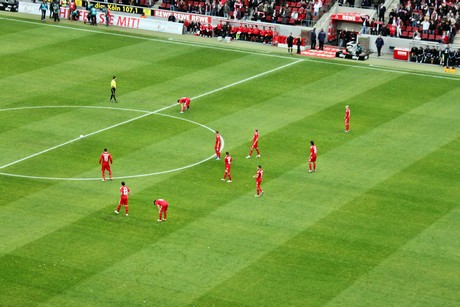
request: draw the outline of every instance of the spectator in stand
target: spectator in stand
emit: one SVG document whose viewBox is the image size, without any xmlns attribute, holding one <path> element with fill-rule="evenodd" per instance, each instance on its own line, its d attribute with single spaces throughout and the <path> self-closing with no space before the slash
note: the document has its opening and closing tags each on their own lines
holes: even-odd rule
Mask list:
<svg viewBox="0 0 460 307">
<path fill-rule="evenodd" d="M 283 10 L 282 15 L 282 22 L 283 24 L 287 24 L 288 19 L 290 18 L 290 13 L 291 15 L 290 9 L 288 4 L 287 3 Z"/>
<path fill-rule="evenodd" d="M 319 50 L 324 50 L 324 46 L 326 35 L 326 34 L 322 28 L 318 34 Z"/>
<path fill-rule="evenodd" d="M 234 5 L 234 11 L 233 13 L 234 19 L 240 20 L 242 17 L 241 10 L 243 6 L 243 4 L 241 0 L 236 0 L 235 4 Z"/>
<path fill-rule="evenodd" d="M 396 20 L 396 36 L 399 38 L 400 37 L 402 33 L 402 29 L 403 23 L 400 17 L 398 16 Z"/>
<path fill-rule="evenodd" d="M 421 24 L 422 26 L 422 33 L 424 34 L 428 34 L 429 32 L 430 26 L 430 22 L 428 18 L 429 17 L 425 17 Z"/>
<path fill-rule="evenodd" d="M 313 7 L 314 8 L 313 12 L 314 10 L 313 16 L 314 14 L 315 19 L 319 18 L 319 12 L 321 7 L 321 3 L 320 5 L 319 1 L 316 1 Z"/>
<path fill-rule="evenodd" d="M 313 28 L 313 29 L 310 34 L 311 45 L 311 49 L 315 50 L 316 46 L 316 39 L 317 37 L 316 32 L 316 28 Z"/>
<path fill-rule="evenodd" d="M 242 8 L 243 12 L 242 14 L 243 16 L 243 21 L 247 21 L 249 18 L 249 9 L 246 5 L 244 8 L 243 6 L 243 10 Z"/>
<path fill-rule="evenodd" d="M 225 18 L 230 19 L 229 11 L 230 12 L 231 11 L 229 6 L 227 2 L 224 5 L 222 11 L 223 9 L 223 14 Z"/>
<path fill-rule="evenodd" d="M 378 12 L 379 10 L 378 15 L 378 21 L 383 22 L 385 21 L 385 18 L 386 8 L 384 4 L 384 2 L 382 2 L 379 7 Z"/>
<path fill-rule="evenodd" d="M 390 13 L 389 14 L 389 19 L 388 24 L 393 24 L 394 19 L 395 21 L 396 15 L 395 9 L 392 9 Z"/>
<path fill-rule="evenodd" d="M 293 11 L 291 15 L 291 18 L 294 19 L 296 25 L 298 22 L 298 20 L 299 16 L 298 11 Z"/>
<path fill-rule="evenodd" d="M 389 30 L 389 34 L 391 37 L 395 37 L 396 35 L 396 25 L 392 24 L 388 26 Z"/>
</svg>

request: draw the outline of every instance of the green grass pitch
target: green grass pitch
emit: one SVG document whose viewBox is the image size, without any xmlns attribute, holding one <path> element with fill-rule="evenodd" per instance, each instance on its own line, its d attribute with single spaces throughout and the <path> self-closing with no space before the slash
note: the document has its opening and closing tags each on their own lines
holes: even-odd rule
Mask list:
<svg viewBox="0 0 460 307">
<path fill-rule="evenodd" d="M 460 302 L 460 191 L 459 186 L 460 118 L 460 80 L 454 76 L 377 68 L 351 62 L 312 60 L 249 47 L 237 49 L 223 43 L 195 43 L 140 33 L 70 24 L 50 25 L 19 15 L 0 14 L 0 219 L 0 306 L 142 306 L 458 306 Z M 224 162 L 213 160 L 214 128 L 220 131 L 233 158 L 232 183 L 221 182 Z M 101 182 L 98 158 L 105 146 L 114 155 L 114 181 Z M 114 215 L 121 179 L 131 188 L 129 217 Z M 156 223 L 157 212 L 152 203 L 155 198 L 165 198 L 170 203 L 168 222 Z M 309 141 L 314 140 L 318 148 L 318 171 L 309 175 L 307 168 Z M 261 159 L 246 159 L 254 128 L 259 128 Z M 259 163 L 264 167 L 263 196 L 255 199 L 254 174 Z M 178 97 L 191 96 L 191 111 L 179 115 Z M 109 102 L 111 76 L 118 76 L 117 104 Z M 344 134 L 344 105 L 351 106 L 351 132 Z"/>
</svg>

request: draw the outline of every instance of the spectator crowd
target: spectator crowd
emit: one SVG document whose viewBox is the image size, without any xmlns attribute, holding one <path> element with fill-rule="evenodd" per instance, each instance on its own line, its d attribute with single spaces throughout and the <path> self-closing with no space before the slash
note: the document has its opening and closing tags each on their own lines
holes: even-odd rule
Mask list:
<svg viewBox="0 0 460 307">
<path fill-rule="evenodd" d="M 297 1 L 275 0 L 203 0 L 199 1 L 187 0 L 163 0 L 160 6 L 161 9 L 213 16 L 217 16 L 240 21 L 258 21 L 294 25 L 298 25 L 303 23 L 307 24 L 312 21 L 318 20 L 322 12 L 322 9 L 325 4 L 322 0 L 301 0 Z"/>
</svg>

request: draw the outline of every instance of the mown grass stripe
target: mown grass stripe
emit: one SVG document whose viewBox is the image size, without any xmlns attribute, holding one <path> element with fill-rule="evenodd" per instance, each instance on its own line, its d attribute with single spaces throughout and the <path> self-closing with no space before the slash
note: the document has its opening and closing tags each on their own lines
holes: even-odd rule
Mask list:
<svg viewBox="0 0 460 307">
<path fill-rule="evenodd" d="M 342 161 L 345 145 L 329 151 L 321 157 L 322 167 L 316 174 L 306 174 L 304 166 L 298 167 L 265 185 L 267 194 L 257 206 L 247 200 L 253 193 L 241 196 L 232 201 L 216 204 L 214 210 L 207 215 L 179 229 L 148 247 L 134 254 L 121 263 L 100 273 L 103 276 L 128 276 L 126 282 L 133 285 L 135 281 L 153 288 L 163 287 L 163 292 L 168 299 L 164 304 L 210 303 L 204 297 L 209 296 L 228 297 L 228 291 L 214 293 L 213 288 L 232 289 L 232 283 L 239 284 L 248 278 L 244 268 L 251 270 L 251 265 L 264 263 L 265 268 L 275 264 L 267 262 L 282 251 L 283 242 L 287 244 L 289 240 L 312 227 L 320 227 L 322 220 L 379 184 L 395 176 L 414 163 L 432 153 L 457 137 L 460 131 L 451 129 L 451 125 L 444 121 L 435 125 L 431 117 L 422 117 L 405 114 L 383 125 L 382 130 L 374 130 L 348 143 L 346 147 L 355 149 L 356 158 Z M 397 161 L 386 155 L 386 148 L 403 148 L 409 134 L 403 134 L 388 140 L 383 149 L 378 142 L 368 142 L 385 137 L 392 128 L 398 131 L 401 126 L 412 126 L 410 136 L 412 145 L 421 145 L 417 155 L 403 156 Z M 456 108 L 454 103 L 440 104 L 447 97 L 442 97 L 437 101 L 426 103 L 412 112 L 430 109 L 433 117 L 445 113 L 446 109 Z M 49 301 L 54 304 L 66 299 L 67 295 L 81 297 L 99 275 L 95 275 L 87 281 L 77 286 L 67 294 Z M 365 152 L 361 151 L 360 143 L 366 143 L 369 151 L 382 152 L 381 159 L 391 160 L 393 167 L 388 169 L 383 162 L 377 163 Z M 247 295 L 242 295 L 241 288 L 235 301 L 243 303 L 243 299 L 251 304 L 260 303 L 261 295 L 257 296 L 258 301 L 250 301 L 250 295 L 255 289 L 247 286 Z M 344 173 L 345 183 L 336 177 L 337 170 L 352 169 L 362 169 L 363 164 L 367 167 L 368 173 Z M 424 127 L 430 126 L 443 135 L 434 142 L 424 142 L 430 136 Z M 143 258 L 161 258 L 161 266 L 145 266 Z M 294 295 L 292 303 L 308 302 L 308 298 L 297 298 Z M 114 295 L 121 288 L 117 288 L 106 292 L 106 296 Z M 332 237 L 319 238 L 318 244 L 328 239 L 332 240 Z M 189 241 L 194 243 L 186 247 L 180 243 Z M 220 224 L 218 234 L 211 231 Z M 377 264 L 370 258 L 369 268 Z M 259 279 L 262 273 L 258 270 L 254 277 Z M 330 291 L 335 294 L 341 287 L 336 287 Z M 297 214 L 283 214 L 283 209 Z M 296 249 L 290 244 L 288 250 L 292 252 Z M 285 199 L 286 194 L 292 193 L 293 197 Z M 269 302 L 276 302 L 275 297 L 271 296 Z M 422 229 L 428 226 L 422 223 L 418 226 Z M 347 268 L 351 269 L 354 265 L 348 262 Z M 315 298 L 327 301 L 330 297 Z M 334 284 L 333 279 L 328 279 L 327 283 Z M 286 297 L 279 297 L 281 301 L 286 302 Z M 178 256 L 182 265 L 177 266 Z M 364 272 L 360 270 L 354 279 Z M 269 231 L 276 226 L 277 232 Z M 457 94 L 451 91 L 447 96 Z M 232 281 L 233 274 L 238 281 Z M 257 291 L 264 293 L 257 285 Z M 334 259 L 329 259 L 331 266 Z M 229 279 L 230 285 L 224 282 Z M 412 133 L 420 130 L 420 134 Z M 228 189 L 234 189 L 227 185 Z"/>
</svg>

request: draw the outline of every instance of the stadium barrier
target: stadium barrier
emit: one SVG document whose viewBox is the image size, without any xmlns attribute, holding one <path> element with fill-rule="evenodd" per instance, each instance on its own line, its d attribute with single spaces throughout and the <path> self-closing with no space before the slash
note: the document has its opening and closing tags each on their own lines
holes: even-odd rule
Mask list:
<svg viewBox="0 0 460 307">
<path fill-rule="evenodd" d="M 116 12 L 112 12 L 110 17 L 109 24 L 111 26 L 136 29 L 147 30 L 166 33 L 177 34 L 183 34 L 183 23 L 173 23 L 161 20 L 150 19 L 137 17 L 138 16 L 117 14 Z M 40 4 L 39 3 L 21 2 L 19 4 L 19 12 L 22 13 L 37 15 L 39 16 L 41 13 L 39 8 Z M 105 26 L 106 18 L 104 13 L 98 10 L 97 15 L 97 23 Z M 77 22 L 83 22 L 87 20 L 88 11 L 80 8 L 80 14 Z M 61 7 L 60 12 L 60 18 L 68 18 L 69 12 L 68 7 Z"/>
</svg>

